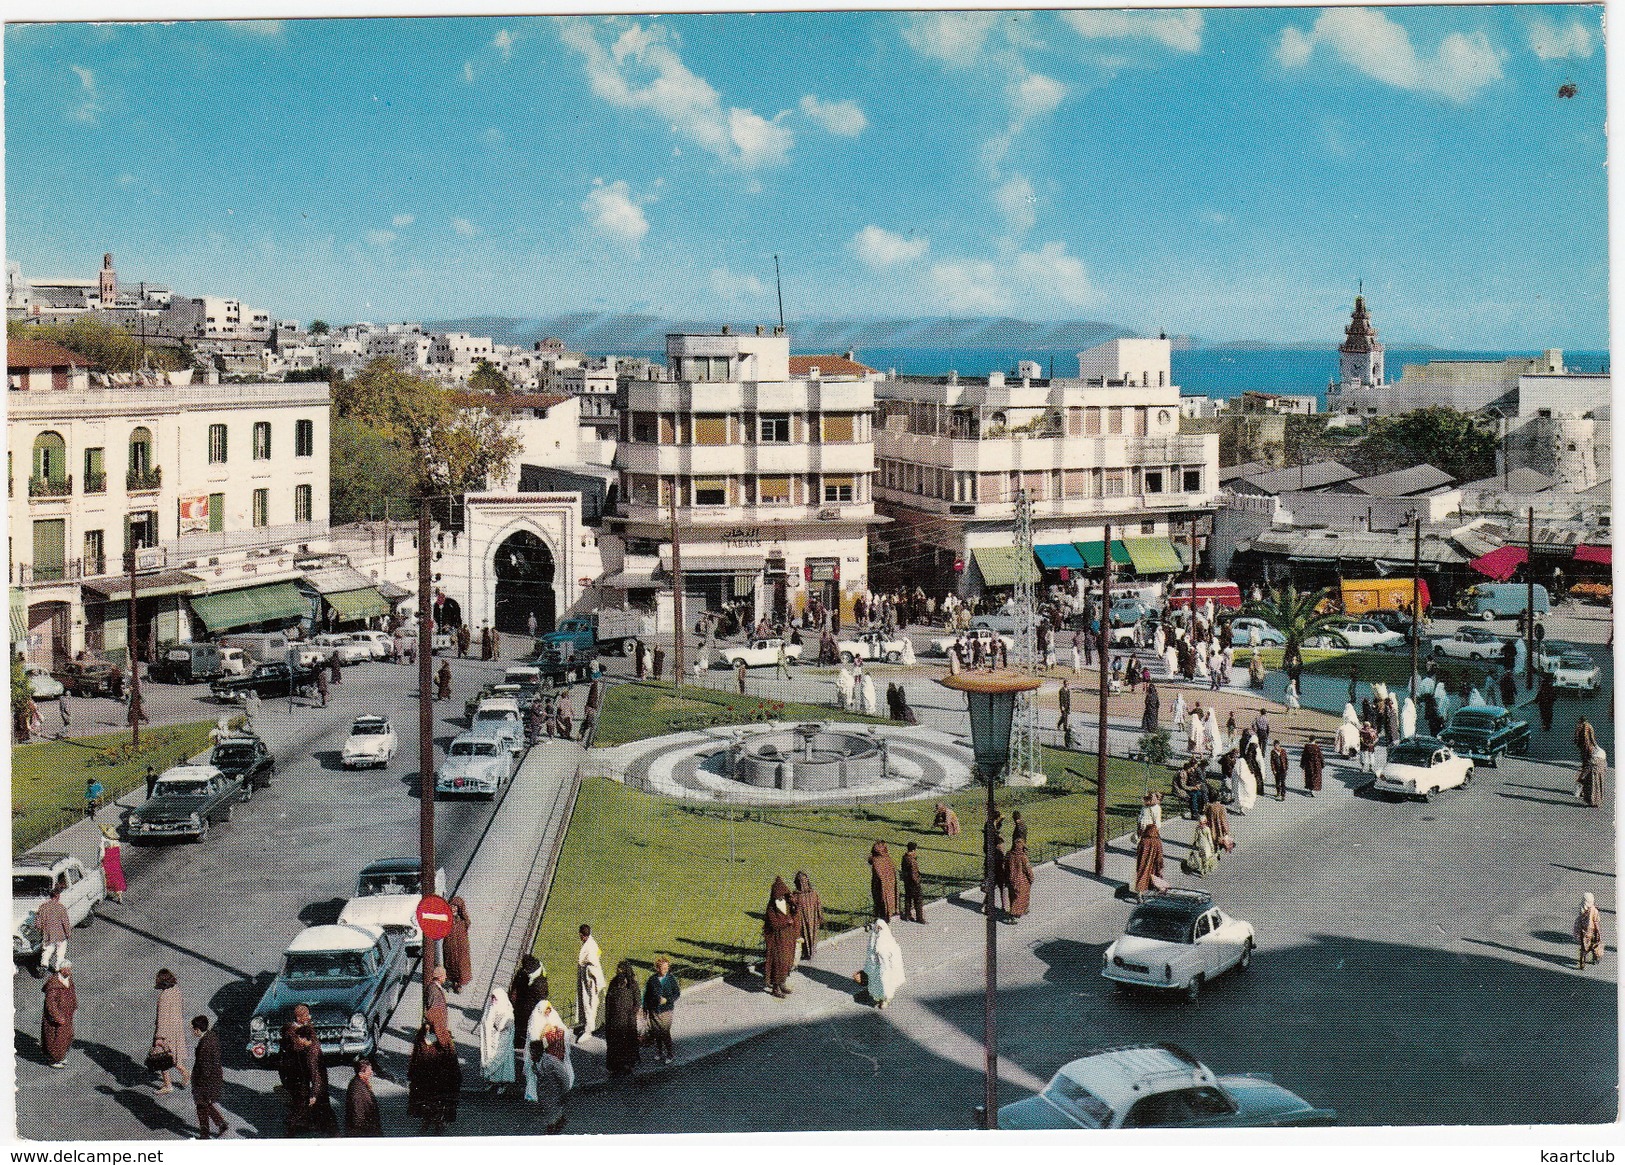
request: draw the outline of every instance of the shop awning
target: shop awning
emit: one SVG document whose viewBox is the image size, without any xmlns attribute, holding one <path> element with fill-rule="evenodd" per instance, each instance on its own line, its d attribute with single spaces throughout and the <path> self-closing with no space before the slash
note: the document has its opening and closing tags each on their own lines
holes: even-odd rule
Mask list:
<svg viewBox="0 0 1625 1165">
<path fill-rule="evenodd" d="M 1527 561 L 1528 555 L 1525 548 L 1516 546 L 1503 546 L 1471 560 L 1469 565 L 1476 571 L 1497 582 L 1504 582 L 1510 579 L 1518 567 Z"/>
<path fill-rule="evenodd" d="M 1165 537 L 1146 537 L 1122 540 L 1136 572 L 1141 575 L 1177 573 L 1184 569 L 1184 563 L 1171 541 Z"/>
<path fill-rule="evenodd" d="M 27 609 L 26 595 L 20 588 L 10 588 L 10 618 L 11 638 L 14 645 L 25 642 L 28 638 Z"/>
<path fill-rule="evenodd" d="M 371 587 L 371 581 L 351 566 L 340 564 L 311 569 L 304 572 L 306 582 L 312 590 L 325 597 L 335 593 L 351 592 Z"/>
<path fill-rule="evenodd" d="M 392 603 L 398 603 L 402 600 L 412 597 L 414 592 L 387 580 L 381 580 L 376 585 L 378 591 L 384 598 Z"/>
<path fill-rule="evenodd" d="M 1575 548 L 1573 557 L 1576 562 L 1583 562 L 1611 566 L 1611 546 L 1596 546 L 1584 544 L 1578 544 Z"/>
<path fill-rule="evenodd" d="M 1065 568 L 1082 568 L 1085 562 L 1072 543 L 1060 543 L 1034 546 L 1034 553 L 1041 565 L 1048 570 L 1057 570 Z"/>
<path fill-rule="evenodd" d="M 190 601 L 193 611 L 211 632 L 269 622 L 279 621 L 310 614 L 309 602 L 293 582 L 281 582 L 211 594 L 193 596 Z"/>
<path fill-rule="evenodd" d="M 369 586 L 352 590 L 325 594 L 323 598 L 333 610 L 339 620 L 344 622 L 389 615 L 392 607 L 375 588 Z"/>
<path fill-rule="evenodd" d="M 1039 582 L 1040 576 L 1031 554 L 1025 553 L 1015 547 L 974 548 L 972 554 L 985 586 L 1012 586 L 1022 581 Z"/>
<path fill-rule="evenodd" d="M 137 576 L 136 590 L 138 598 L 195 594 L 203 589 L 205 580 L 182 571 L 172 570 Z M 113 575 L 82 583 L 84 589 L 91 591 L 107 601 L 127 601 L 130 594 L 128 575 Z"/>
<path fill-rule="evenodd" d="M 1092 569 L 1103 568 L 1105 559 L 1102 541 L 1078 542 L 1073 544 L 1088 567 Z M 1129 565 L 1132 561 L 1122 540 L 1114 539 L 1111 544 L 1111 552 L 1112 560 L 1115 565 Z"/>
</svg>

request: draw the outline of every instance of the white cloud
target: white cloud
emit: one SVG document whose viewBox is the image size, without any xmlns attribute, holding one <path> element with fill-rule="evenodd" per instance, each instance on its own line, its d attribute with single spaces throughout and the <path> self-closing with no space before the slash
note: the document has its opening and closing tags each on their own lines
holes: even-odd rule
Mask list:
<svg viewBox="0 0 1625 1165">
<path fill-rule="evenodd" d="M 710 284 L 713 292 L 719 297 L 727 300 L 758 299 L 768 295 L 769 290 L 764 281 L 755 275 L 735 273 L 726 268 L 719 267 L 712 270 L 710 274 Z"/>
<path fill-rule="evenodd" d="M 503 28 L 496 33 L 491 43 L 491 47 L 498 51 L 504 60 L 511 59 L 514 42 L 515 38 L 507 28 Z"/>
<path fill-rule="evenodd" d="M 957 259 L 941 261 L 933 265 L 929 273 L 929 285 L 936 302 L 942 310 L 957 314 L 996 314 L 1006 312 L 1012 305 L 1012 299 L 1003 282 L 1001 269 L 991 261 Z"/>
<path fill-rule="evenodd" d="M 1041 319 L 1053 315 L 1058 305 L 1070 311 L 1097 302 L 1099 297 L 1081 261 L 1067 252 L 1064 242 L 1052 241 L 1035 250 L 1021 251 L 999 261 L 965 258 L 944 260 L 933 265 L 928 273 L 927 292 L 941 311 L 968 314 L 1000 314 L 1019 309 Z"/>
<path fill-rule="evenodd" d="M 1593 53 L 1593 38 L 1590 28 L 1579 20 L 1572 21 L 1566 28 L 1560 28 L 1545 20 L 1537 18 L 1530 22 L 1530 45 L 1536 56 L 1543 60 L 1575 58 L 1590 58 Z"/>
<path fill-rule="evenodd" d="M 366 232 L 365 238 L 368 243 L 376 247 L 385 247 L 394 242 L 397 236 L 394 231 L 383 229 L 374 229 Z"/>
<path fill-rule="evenodd" d="M 860 135 L 867 126 L 867 118 L 858 104 L 850 100 L 826 102 L 811 94 L 801 97 L 800 108 L 803 114 L 827 131 L 838 136 L 854 137 Z"/>
<path fill-rule="evenodd" d="M 462 78 L 465 83 L 472 84 L 475 82 L 475 73 L 471 61 L 465 61 L 462 67 Z"/>
<path fill-rule="evenodd" d="M 848 245 L 858 259 L 871 268 L 880 269 L 919 260 L 929 249 L 929 240 L 924 236 L 908 237 L 871 224 L 853 236 Z"/>
<path fill-rule="evenodd" d="M 1323 11 L 1307 32 L 1293 25 L 1284 30 L 1277 48 L 1276 58 L 1286 69 L 1306 67 L 1317 48 L 1326 46 L 1346 64 L 1374 79 L 1402 89 L 1436 94 L 1461 104 L 1501 77 L 1504 54 L 1493 47 L 1482 30 L 1471 34 L 1456 32 L 1446 35 L 1431 58 L 1418 52 L 1404 27 L 1375 9 L 1346 8 Z"/>
<path fill-rule="evenodd" d="M 1019 253 L 1013 265 L 1013 275 L 1041 301 L 1047 296 L 1061 301 L 1069 307 L 1082 307 L 1096 300 L 1097 294 L 1081 261 L 1067 252 L 1064 243 L 1053 241 L 1044 244 L 1039 250 Z"/>
<path fill-rule="evenodd" d="M 595 179 L 593 187 L 581 205 L 593 230 L 600 235 L 630 247 L 635 247 L 649 230 L 649 224 L 641 205 L 632 198 L 628 183 L 622 179 L 605 185 L 602 179 Z"/>
<path fill-rule="evenodd" d="M 80 84 L 81 96 L 79 102 L 69 110 L 69 116 L 76 120 L 87 122 L 95 122 L 103 110 L 96 77 L 91 69 L 78 65 L 71 65 L 70 69 L 77 77 Z"/>
<path fill-rule="evenodd" d="M 903 26 L 902 35 L 905 42 L 918 52 L 952 66 L 964 67 L 975 63 L 982 53 L 986 42 L 999 17 L 997 12 L 936 12 L 909 16 Z"/>
<path fill-rule="evenodd" d="M 1022 175 L 1016 174 L 1011 176 L 994 191 L 993 199 L 1011 230 L 1019 234 L 1029 231 L 1037 224 L 1036 192 L 1029 179 Z"/>
<path fill-rule="evenodd" d="M 450 220 L 451 229 L 458 235 L 465 238 L 472 237 L 477 233 L 478 229 L 470 220 L 462 217 L 455 217 Z"/>
<path fill-rule="evenodd" d="M 1067 86 L 1061 82 L 1045 75 L 1032 73 L 1007 86 L 1006 94 L 1016 118 L 1021 121 L 1049 114 L 1058 107 L 1067 94 Z"/>
<path fill-rule="evenodd" d="M 1200 51 L 1204 24 L 1203 13 L 1195 10 L 1156 12 L 1086 10 L 1062 12 L 1062 18 L 1078 35 L 1092 39 L 1151 39 L 1179 52 L 1195 53 Z"/>
<path fill-rule="evenodd" d="M 793 131 L 779 123 L 782 113 L 771 120 L 744 108 L 724 109 L 717 91 L 703 78 L 690 71 L 667 41 L 667 32 L 664 26 L 633 24 L 625 28 L 608 49 L 600 43 L 593 23 L 574 17 L 561 22 L 561 39 L 583 57 L 591 90 L 599 98 L 621 108 L 647 111 L 669 122 L 672 131 L 721 158 L 745 168 L 783 162 L 793 143 Z"/>
<path fill-rule="evenodd" d="M 403 213 L 394 215 L 391 221 L 393 227 L 400 229 L 412 225 L 415 220 L 415 216 L 410 213 Z"/>
</svg>

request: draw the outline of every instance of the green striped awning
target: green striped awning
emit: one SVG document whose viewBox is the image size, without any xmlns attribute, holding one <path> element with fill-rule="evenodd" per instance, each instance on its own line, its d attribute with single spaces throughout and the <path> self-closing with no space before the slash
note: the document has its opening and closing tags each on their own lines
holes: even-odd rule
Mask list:
<svg viewBox="0 0 1625 1165">
<path fill-rule="evenodd" d="M 1184 568 L 1183 560 L 1167 537 L 1145 537 L 1122 540 L 1135 570 L 1140 575 L 1178 573 Z"/>
<path fill-rule="evenodd" d="M 211 632 L 293 618 L 309 614 L 309 602 L 293 582 L 280 582 L 205 595 L 193 596 L 190 600 L 193 611 Z"/>
<path fill-rule="evenodd" d="M 27 609 L 26 595 L 20 588 L 10 588 L 10 617 L 11 637 L 13 644 L 23 643 L 28 639 Z"/>
<path fill-rule="evenodd" d="M 1104 556 L 1103 543 L 1098 540 L 1090 542 L 1077 542 L 1073 544 L 1088 567 L 1092 569 L 1101 569 L 1104 565 Z M 1132 560 L 1122 540 L 1114 539 L 1111 544 L 1111 554 L 1114 565 L 1129 565 Z"/>
<path fill-rule="evenodd" d="M 389 604 L 373 586 L 354 590 L 331 593 L 322 597 L 330 605 L 340 621 L 351 621 L 389 615 L 391 608 Z"/>
<path fill-rule="evenodd" d="M 1040 579 L 1040 573 L 1030 553 L 1025 553 L 1015 547 L 992 547 L 972 550 L 972 555 L 985 586 L 1011 586 L 1023 581 L 1037 583 Z"/>
</svg>

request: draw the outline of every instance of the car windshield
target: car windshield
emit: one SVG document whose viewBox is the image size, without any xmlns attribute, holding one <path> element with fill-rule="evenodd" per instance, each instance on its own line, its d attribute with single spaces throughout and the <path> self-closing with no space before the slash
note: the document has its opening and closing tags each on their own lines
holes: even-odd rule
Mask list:
<svg viewBox="0 0 1625 1165">
<path fill-rule="evenodd" d="M 389 731 L 389 726 L 386 722 L 376 721 L 357 721 L 352 730 L 352 735 L 362 736 L 367 735 L 384 735 Z"/>
<path fill-rule="evenodd" d="M 14 899 L 42 899 L 48 897 L 54 884 L 50 874 L 14 874 L 12 883 Z"/>
<path fill-rule="evenodd" d="M 253 744 L 242 743 L 240 744 L 222 744 L 216 747 L 212 755 L 212 759 L 217 762 L 224 761 L 251 761 L 256 753 Z"/>
<path fill-rule="evenodd" d="M 1167 942 L 1184 943 L 1189 941 L 1189 919 L 1183 915 L 1163 910 L 1143 909 L 1137 911 L 1131 916 L 1126 928 L 1126 933 L 1131 936 Z"/>
<path fill-rule="evenodd" d="M 319 983 L 363 979 L 367 973 L 365 954 L 359 951 L 335 952 L 293 952 L 287 954 L 283 976 L 293 983 Z"/>
<path fill-rule="evenodd" d="M 513 711 L 505 709 L 482 709 L 477 712 L 475 717 L 476 721 L 484 722 L 503 721 L 513 721 L 517 719 L 517 715 Z"/>
<path fill-rule="evenodd" d="M 1423 746 L 1412 743 L 1402 743 L 1396 745 L 1390 750 L 1389 759 L 1391 763 L 1411 765 L 1429 768 L 1434 752 L 1433 746 Z"/>
<path fill-rule="evenodd" d="M 358 881 L 358 896 L 417 894 L 417 879 L 415 875 L 392 873 L 384 874 L 365 875 Z"/>
<path fill-rule="evenodd" d="M 161 782 L 157 790 L 159 794 L 192 797 L 205 795 L 209 792 L 210 784 L 208 780 L 166 780 Z"/>
<path fill-rule="evenodd" d="M 488 741 L 457 741 L 451 746 L 450 755 L 455 756 L 496 756 L 496 745 Z"/>
<path fill-rule="evenodd" d="M 1112 1111 L 1109 1105 L 1081 1084 L 1061 1072 L 1055 1076 L 1042 1095 L 1064 1113 L 1081 1124 L 1091 1127 L 1102 1128 L 1109 1126 L 1112 1116 Z"/>
<path fill-rule="evenodd" d="M 1560 666 L 1574 669 L 1589 670 L 1592 665 L 1590 657 L 1579 653 L 1570 653 L 1560 656 Z"/>
</svg>

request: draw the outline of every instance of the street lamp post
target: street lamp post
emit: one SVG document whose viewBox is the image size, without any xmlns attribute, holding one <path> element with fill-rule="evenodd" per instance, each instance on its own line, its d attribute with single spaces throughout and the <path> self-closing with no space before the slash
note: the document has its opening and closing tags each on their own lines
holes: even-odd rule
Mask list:
<svg viewBox="0 0 1625 1165">
<path fill-rule="evenodd" d="M 997 1050 L 995 1008 L 997 973 L 997 941 L 995 845 L 997 841 L 995 790 L 998 777 L 1008 764 L 1012 722 L 1017 696 L 1040 687 L 1038 678 L 1003 668 L 993 672 L 971 671 L 945 677 L 939 683 L 967 694 L 975 772 L 986 785 L 986 820 L 984 826 L 984 908 L 985 912 L 984 995 L 984 1101 L 979 1115 L 983 1129 L 997 1128 Z"/>
</svg>

